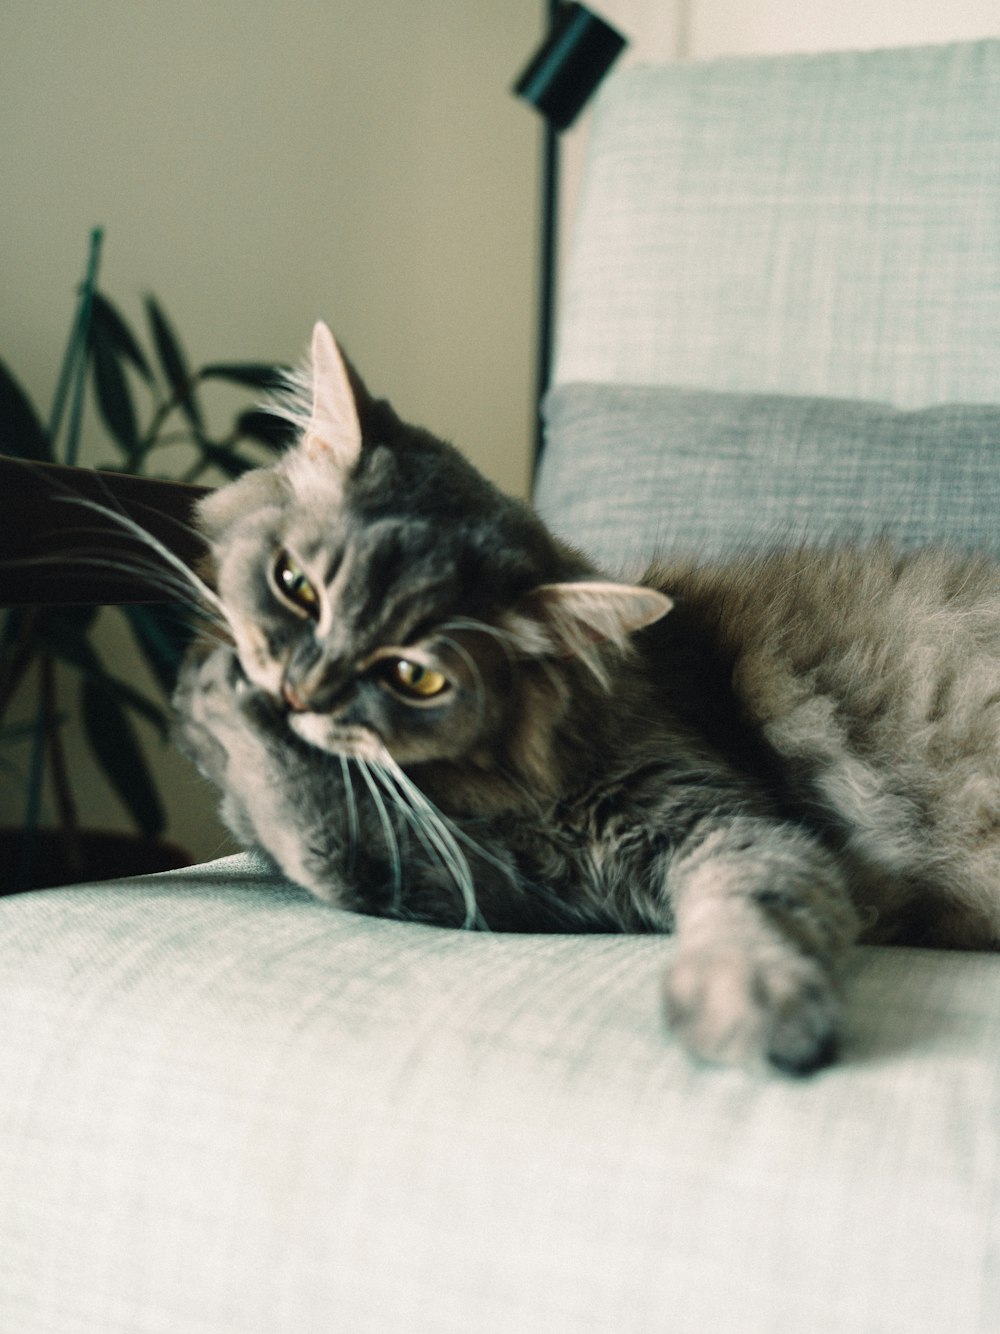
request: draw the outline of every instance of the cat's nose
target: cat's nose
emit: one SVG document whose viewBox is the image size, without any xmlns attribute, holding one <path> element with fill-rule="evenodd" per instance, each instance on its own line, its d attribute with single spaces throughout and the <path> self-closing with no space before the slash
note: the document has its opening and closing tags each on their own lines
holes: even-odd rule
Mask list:
<svg viewBox="0 0 1000 1334">
<path fill-rule="evenodd" d="M 287 665 L 281 685 L 281 693 L 288 707 L 295 712 L 330 712 L 350 691 L 351 682 L 349 674 L 336 670 L 329 663 L 315 664 L 304 672 L 299 671 L 294 662 Z"/>
<path fill-rule="evenodd" d="M 281 692 L 290 709 L 296 712 L 304 712 L 309 710 L 309 702 L 307 697 L 286 679 L 282 681 Z"/>
<path fill-rule="evenodd" d="M 281 692 L 285 701 L 291 710 L 296 712 L 317 711 L 317 696 L 321 693 L 329 668 L 314 643 L 307 641 L 298 645 L 285 662 L 281 685 Z"/>
</svg>

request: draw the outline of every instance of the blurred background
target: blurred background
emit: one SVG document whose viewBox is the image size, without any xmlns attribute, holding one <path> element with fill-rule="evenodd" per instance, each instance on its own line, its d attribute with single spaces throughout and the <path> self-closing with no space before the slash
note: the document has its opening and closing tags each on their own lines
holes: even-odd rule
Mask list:
<svg viewBox="0 0 1000 1334">
<path fill-rule="evenodd" d="M 0 15 L 0 355 L 44 414 L 52 398 L 93 225 L 105 229 L 100 285 L 137 329 L 145 327 L 143 297 L 154 292 L 170 316 L 191 363 L 298 361 L 317 316 L 329 321 L 373 390 L 390 397 L 401 414 L 452 440 L 505 490 L 527 494 L 534 423 L 534 360 L 541 125 L 510 93 L 511 84 L 546 31 L 545 0 L 293 0 L 224 4 L 217 0 L 7 0 Z M 794 0 L 608 0 L 592 6 L 630 37 L 629 60 L 943 40 L 997 32 L 996 1 L 834 0 L 821 8 Z M 134 724 L 155 768 L 171 835 L 198 860 L 229 849 L 214 815 L 214 800 L 190 769 L 141 718 Z M 82 824 L 126 829 L 130 823 L 70 715 L 63 729 Z M 156 692 L 119 616 L 102 612 L 97 633 L 106 660 L 141 689 Z M 23 747 L 0 748 L 0 825 L 17 825 L 23 816 L 26 760 Z M 571 216 L 586 122 L 564 139 L 563 219 Z M 107 463 L 111 452 L 90 411 L 85 423 L 82 462 Z M 11 728 L 33 716 L 29 689 L 5 722 Z M 219 388 L 207 406 L 225 416 L 233 390 Z M 69 677 L 59 687 L 69 701 L 76 684 Z"/>
</svg>

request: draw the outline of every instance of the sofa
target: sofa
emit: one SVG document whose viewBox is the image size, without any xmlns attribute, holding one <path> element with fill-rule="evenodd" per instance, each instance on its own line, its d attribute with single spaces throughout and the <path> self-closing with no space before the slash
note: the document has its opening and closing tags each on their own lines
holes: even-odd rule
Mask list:
<svg viewBox="0 0 1000 1334">
<path fill-rule="evenodd" d="M 845 1036 L 840 1063 L 802 1082 L 696 1065 L 670 1037 L 658 1004 L 669 937 L 484 935 L 363 918 L 315 902 L 249 853 L 167 875 L 0 899 L 0 1329 L 15 1334 L 584 1334 L 986 1333 L 1000 1328 L 1000 956 L 915 949 L 856 948 L 845 972 Z M 706 554 L 776 537 L 890 534 L 903 546 L 931 538 L 1000 547 L 1000 40 L 935 47 L 625 68 L 609 77 L 598 99 L 562 304 L 536 501 L 555 529 L 622 573 L 662 546 Z"/>
</svg>

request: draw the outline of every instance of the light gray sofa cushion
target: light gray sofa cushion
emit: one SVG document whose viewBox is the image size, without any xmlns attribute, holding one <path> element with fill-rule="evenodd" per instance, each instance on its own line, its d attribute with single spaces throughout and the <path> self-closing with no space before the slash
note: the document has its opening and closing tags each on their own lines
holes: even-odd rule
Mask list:
<svg viewBox="0 0 1000 1334">
<path fill-rule="evenodd" d="M 669 387 L 586 384 L 557 385 L 546 402 L 547 442 L 537 489 L 537 506 L 557 531 L 613 570 L 626 571 L 661 550 L 711 555 L 759 542 L 889 535 L 903 547 L 946 538 L 964 547 L 1000 550 L 1000 406 L 951 404 L 919 411 L 902 411 L 880 404 L 776 395 L 715 393 Z"/>
<path fill-rule="evenodd" d="M 1000 158 L 1000 40 L 899 50 L 833 53 L 629 68 L 606 83 L 598 101 L 560 318 L 556 382 L 619 382 L 855 398 L 915 407 L 950 401 L 1000 401 L 1000 218 L 997 163 Z"/>
<path fill-rule="evenodd" d="M 696 1067 L 664 1033 L 657 997 L 671 942 L 661 937 L 490 936 L 406 925 L 341 913 L 275 882 L 249 857 L 167 876 L 7 899 L 0 914 L 4 1025 L 0 1049 L 0 1329 L 21 1334 L 471 1334 L 604 1334 L 867 1331 L 889 1334 L 992 1334 L 1000 1304 L 1000 1022 L 994 957 L 860 949 L 850 965 L 844 1063 L 803 1084 Z"/>
</svg>

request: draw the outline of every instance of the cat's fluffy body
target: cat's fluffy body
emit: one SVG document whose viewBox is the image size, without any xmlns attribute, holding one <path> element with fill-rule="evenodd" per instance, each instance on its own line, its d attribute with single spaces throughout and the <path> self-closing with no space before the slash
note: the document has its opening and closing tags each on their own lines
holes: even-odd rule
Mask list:
<svg viewBox="0 0 1000 1334">
<path fill-rule="evenodd" d="M 320 325 L 300 442 L 276 467 L 251 474 L 203 501 L 199 517 L 212 553 L 225 637 L 208 639 L 190 655 L 177 695 L 180 741 L 223 792 L 223 814 L 239 840 L 264 848 L 287 875 L 322 898 L 351 909 L 446 925 L 522 930 L 676 931 L 665 992 L 668 1017 L 692 1052 L 707 1058 L 804 1072 L 830 1059 L 837 1039 L 836 969 L 855 939 L 991 948 L 1000 946 L 1000 571 L 992 561 L 932 551 L 900 556 L 887 547 L 779 550 L 714 565 L 663 563 L 633 586 L 606 581 L 582 556 L 552 537 L 529 508 L 500 494 L 450 447 L 400 422 L 386 404 L 372 401 Z"/>
</svg>

